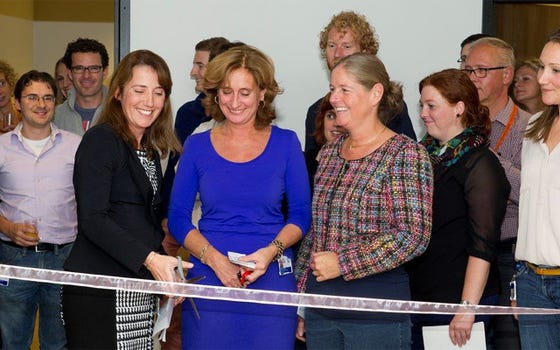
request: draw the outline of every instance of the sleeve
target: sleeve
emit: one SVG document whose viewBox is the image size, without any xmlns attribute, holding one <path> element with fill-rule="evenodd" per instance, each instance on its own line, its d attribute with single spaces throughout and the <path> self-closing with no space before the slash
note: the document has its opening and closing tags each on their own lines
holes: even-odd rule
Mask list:
<svg viewBox="0 0 560 350">
<path fill-rule="evenodd" d="M 136 239 L 135 234 L 124 229 L 110 216 L 111 208 L 111 195 L 113 188 L 113 178 L 115 171 L 127 164 L 124 146 L 116 135 L 104 128 L 96 128 L 86 133 L 77 151 L 73 179 L 78 207 L 78 215 L 80 231 L 90 241 L 116 260 L 122 265 L 133 271 L 139 272 L 142 267 L 146 257 L 153 248 L 146 246 Z"/>
<path fill-rule="evenodd" d="M 521 153 L 523 136 L 521 134 L 519 137 L 519 145 L 515 149 L 512 154 L 512 158 L 508 159 L 504 157 L 500 154 L 498 154 L 498 158 L 505 172 L 505 174 L 511 186 L 511 191 L 509 196 L 509 200 L 517 206 L 519 205 L 520 182 L 521 180 Z"/>
<path fill-rule="evenodd" d="M 503 169 L 493 153 L 488 151 L 483 154 L 472 161 L 472 165 L 467 164 L 469 171 L 465 182 L 464 193 L 468 209 L 469 221 L 472 228 L 471 239 L 471 243 L 468 249 L 468 255 L 476 257 L 488 261 L 494 260 L 496 250 L 500 240 L 500 236 L 501 224 L 505 214 L 510 187 Z"/>
<path fill-rule="evenodd" d="M 386 213 L 375 213 L 371 214 L 387 216 L 388 229 L 374 235 L 364 235 L 361 240 L 345 245 L 339 253 L 339 259 L 342 275 L 345 280 L 351 280 L 360 278 L 393 269 L 422 254 L 426 249 L 431 235 L 432 213 L 433 178 L 431 165 L 428 156 L 423 147 L 414 142 L 414 146 L 406 146 L 394 156 L 394 161 L 388 165 L 389 170 L 387 188 L 390 206 Z"/>
<path fill-rule="evenodd" d="M 179 161 L 177 171 L 171 192 L 170 203 L 168 213 L 168 229 L 175 239 L 182 245 L 189 231 L 196 228 L 192 221 L 192 214 L 196 196 L 198 190 L 199 178 L 193 152 L 197 148 L 192 145 L 194 139 L 190 138 L 185 143 L 183 153 Z"/>
<path fill-rule="evenodd" d="M 311 197 L 307 171 L 304 156 L 301 149 L 301 145 L 295 133 L 290 132 L 291 136 L 289 140 L 288 151 L 288 159 L 285 178 L 286 188 L 286 194 L 288 202 L 288 211 L 287 224 L 293 224 L 300 228 L 302 235 L 306 234 L 310 227 L 311 221 Z"/>
</svg>

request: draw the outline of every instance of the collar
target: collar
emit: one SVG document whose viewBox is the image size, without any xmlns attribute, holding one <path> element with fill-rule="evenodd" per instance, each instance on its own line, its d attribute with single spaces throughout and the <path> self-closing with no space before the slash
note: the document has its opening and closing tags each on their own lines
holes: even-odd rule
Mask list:
<svg viewBox="0 0 560 350">
<path fill-rule="evenodd" d="M 51 129 L 50 140 L 53 143 L 58 136 L 58 138 L 62 137 L 62 133 L 60 129 L 53 123 L 51 121 L 50 125 Z M 23 136 L 21 132 L 23 126 L 23 122 L 20 122 L 11 132 L 12 136 L 17 138 L 19 142 L 23 142 Z"/>
<path fill-rule="evenodd" d="M 505 126 L 508 123 L 510 115 L 513 109 L 514 103 L 512 99 L 508 97 L 508 101 L 506 105 L 498 114 L 494 122 L 498 122 Z"/>
</svg>

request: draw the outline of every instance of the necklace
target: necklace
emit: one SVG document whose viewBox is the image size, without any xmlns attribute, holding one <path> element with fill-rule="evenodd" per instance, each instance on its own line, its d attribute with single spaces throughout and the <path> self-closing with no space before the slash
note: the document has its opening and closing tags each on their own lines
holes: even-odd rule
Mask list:
<svg viewBox="0 0 560 350">
<path fill-rule="evenodd" d="M 350 140 L 348 143 L 348 149 L 351 150 L 362 147 L 370 145 L 385 131 L 387 127 L 385 126 L 384 125 L 383 129 L 367 141 L 364 143 L 358 145 L 354 145 L 350 143 Z"/>
</svg>

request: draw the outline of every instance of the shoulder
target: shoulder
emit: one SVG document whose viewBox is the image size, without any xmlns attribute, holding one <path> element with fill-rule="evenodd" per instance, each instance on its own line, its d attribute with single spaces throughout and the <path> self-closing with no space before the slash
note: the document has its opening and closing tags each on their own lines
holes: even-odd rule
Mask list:
<svg viewBox="0 0 560 350">
<path fill-rule="evenodd" d="M 271 137 L 283 143 L 295 143 L 300 144 L 297 135 L 293 130 L 281 128 L 275 125 L 272 125 L 271 133 Z"/>
<path fill-rule="evenodd" d="M 411 139 L 407 136 L 402 134 L 397 134 L 393 136 L 393 137 L 386 141 L 389 150 L 394 154 L 411 155 L 416 154 L 427 158 L 427 153 L 424 147 L 418 142 Z"/>
<path fill-rule="evenodd" d="M 315 102 L 311 105 L 309 107 L 307 112 L 307 116 L 310 117 L 315 117 L 322 101 L 324 97 L 321 97 Z"/>
<path fill-rule="evenodd" d="M 96 125 L 87 130 L 82 139 L 81 146 L 80 148 L 85 145 L 91 146 L 95 145 L 96 148 L 103 149 L 108 149 L 117 147 L 121 147 L 125 144 L 124 140 L 121 140 L 111 126 L 107 124 L 99 124 L 101 125 Z"/>
<path fill-rule="evenodd" d="M 78 145 L 81 141 L 82 137 L 72 132 L 54 127 L 56 128 L 55 133 L 60 134 L 62 142 L 65 144 L 72 145 Z"/>
<path fill-rule="evenodd" d="M 488 147 L 480 147 L 465 155 L 464 161 L 462 162 L 467 169 L 475 169 L 490 168 L 498 170 L 503 169 L 498 158 L 496 156 Z"/>
</svg>

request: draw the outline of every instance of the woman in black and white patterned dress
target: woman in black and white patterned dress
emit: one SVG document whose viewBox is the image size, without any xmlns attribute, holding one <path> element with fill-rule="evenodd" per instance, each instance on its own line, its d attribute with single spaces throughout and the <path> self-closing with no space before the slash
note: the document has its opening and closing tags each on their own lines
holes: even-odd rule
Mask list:
<svg viewBox="0 0 560 350">
<path fill-rule="evenodd" d="M 74 173 L 74 184 L 78 209 L 78 236 L 65 266 L 68 271 L 126 277 L 174 281 L 177 259 L 165 255 L 161 243 L 164 236 L 158 215 L 162 176 L 159 152 L 163 155 L 180 150 L 180 145 L 173 133 L 171 109 L 169 98 L 172 84 L 168 67 L 162 58 L 147 50 L 138 50 L 129 54 L 121 61 L 111 81 L 107 100 L 98 124 L 87 131 L 77 152 Z M 68 286 L 63 287 L 63 311 L 69 349 L 151 349 L 156 298 L 153 294 L 125 291 L 106 290 Z M 185 262 L 183 268 L 193 266 Z"/>
</svg>

